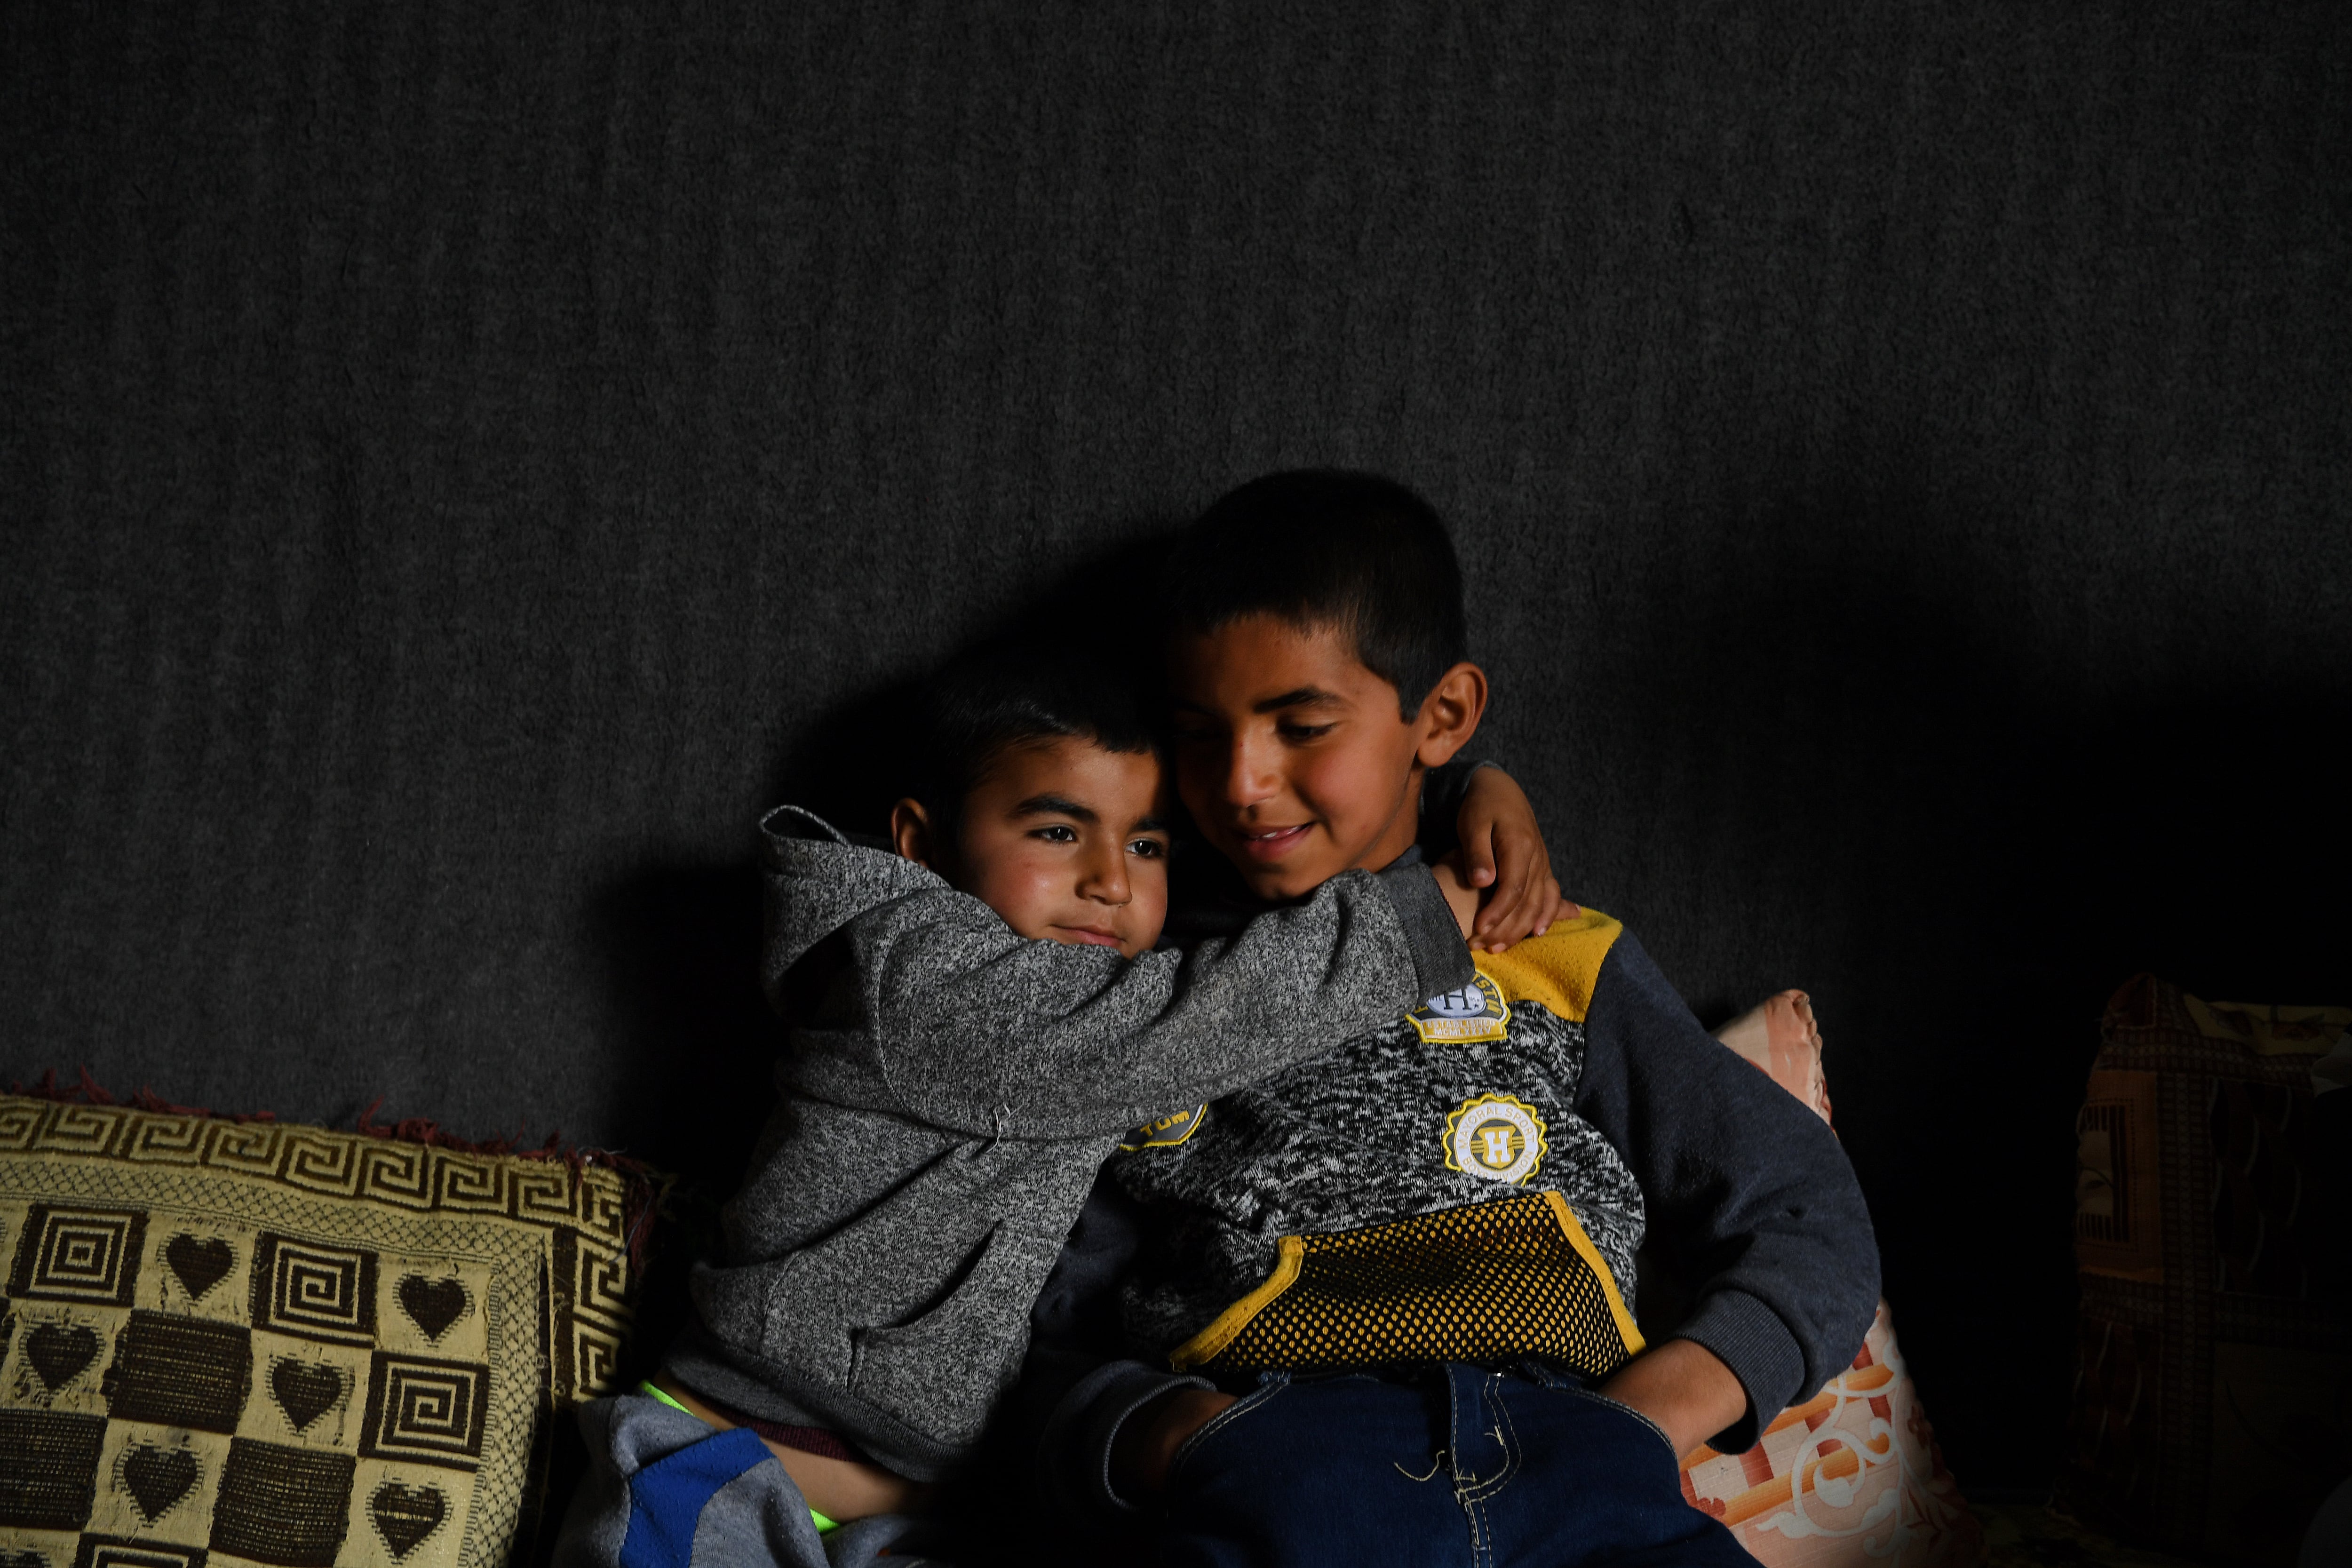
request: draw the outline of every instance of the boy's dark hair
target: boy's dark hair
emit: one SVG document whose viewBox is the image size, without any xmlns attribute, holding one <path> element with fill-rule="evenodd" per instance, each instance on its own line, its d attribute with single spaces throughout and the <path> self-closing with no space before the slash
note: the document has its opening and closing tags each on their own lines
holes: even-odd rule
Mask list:
<svg viewBox="0 0 2352 1568">
<path fill-rule="evenodd" d="M 1360 662 L 1396 688 L 1402 714 L 1410 720 L 1446 669 L 1468 656 L 1460 570 L 1446 527 L 1430 504 L 1402 484 L 1369 473 L 1328 469 L 1282 471 L 1250 481 L 1216 500 L 1177 541 L 1168 565 L 1167 597 L 1173 627 L 1203 634 L 1246 615 L 1266 613 L 1297 625 L 1332 627 L 1351 637 Z"/>
<path fill-rule="evenodd" d="M 1107 662 L 1052 656 L 1014 646 L 996 646 L 961 658 L 937 674 L 924 689 L 918 752 L 914 758 L 915 795 L 932 814 L 939 830 L 953 838 L 968 795 L 1008 747 L 1066 737 L 1080 737 L 1114 752 L 1140 753 L 1156 751 L 1159 740 L 1148 718 L 1148 702 L 1129 668 Z"/>
</svg>

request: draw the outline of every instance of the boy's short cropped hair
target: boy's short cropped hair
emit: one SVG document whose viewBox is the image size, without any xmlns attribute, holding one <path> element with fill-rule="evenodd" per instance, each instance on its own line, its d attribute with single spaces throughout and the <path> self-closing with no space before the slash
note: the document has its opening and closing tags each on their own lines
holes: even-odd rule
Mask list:
<svg viewBox="0 0 2352 1568">
<path fill-rule="evenodd" d="M 1167 598 L 1173 627 L 1203 634 L 1244 616 L 1267 613 L 1300 626 L 1333 628 L 1351 637 L 1360 662 L 1396 687 L 1402 713 L 1410 720 L 1446 669 L 1467 657 L 1466 626 L 1459 563 L 1444 521 L 1427 500 L 1397 481 L 1367 473 L 1330 468 L 1276 472 L 1248 482 L 1218 500 L 1178 538 L 1168 566 Z"/>
<path fill-rule="evenodd" d="M 914 759 L 916 795 L 951 837 L 966 798 L 1007 748 L 1076 737 L 1115 752 L 1143 753 L 1159 748 L 1146 698 L 1124 666 L 1003 645 L 961 656 L 932 678 L 924 689 Z"/>
</svg>

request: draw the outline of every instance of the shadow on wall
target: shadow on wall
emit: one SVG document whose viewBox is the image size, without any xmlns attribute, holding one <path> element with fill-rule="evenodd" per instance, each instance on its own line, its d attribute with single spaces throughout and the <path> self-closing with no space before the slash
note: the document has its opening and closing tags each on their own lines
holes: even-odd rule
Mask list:
<svg viewBox="0 0 2352 1568">
<path fill-rule="evenodd" d="M 782 1034 L 760 989 L 761 890 L 756 867 L 742 862 L 646 866 L 601 890 L 591 908 L 594 939 L 614 1003 L 611 1015 L 626 1032 L 635 1074 L 620 1087 L 613 1123 L 625 1130 L 620 1146 L 632 1154 L 702 1184 L 730 1184 L 773 1098 L 769 1075 Z"/>
<path fill-rule="evenodd" d="M 2179 654 L 2140 674 L 2135 698 L 2100 697 L 2050 661 L 1984 600 L 1982 570 L 1924 578 L 1917 562 L 1874 559 L 1871 535 L 1939 520 L 1874 514 L 1772 518 L 1723 558 L 1667 572 L 1602 636 L 1616 714 L 1601 721 L 1606 766 L 1626 765 L 1654 790 L 1613 792 L 1643 814 L 1641 830 L 1694 841 L 1641 863 L 1685 868 L 1692 892 L 1635 886 L 1610 896 L 1701 924 L 1717 899 L 1759 923 L 1791 917 L 1805 932 L 1787 944 L 1710 942 L 1752 957 L 1679 975 L 1711 1024 L 1780 985 L 1805 984 L 1823 1009 L 1839 1126 L 1875 1214 L 1889 1298 L 1932 1415 L 1963 1486 L 2038 1487 L 2054 1469 L 2073 1365 L 2074 1124 L 2105 997 L 2132 973 L 2151 969 L 2208 996 L 2316 1003 L 2352 994 L 2339 901 L 2352 834 L 2335 758 L 2352 700 L 2352 658 L 2298 660 L 2326 678 L 2283 681 L 2255 664 L 2275 652 L 2250 637 L 2237 658 Z M 2085 642 L 2119 642 L 2142 626 L 2083 628 Z M 1748 973 L 1796 952 L 1806 972 Z"/>
<path fill-rule="evenodd" d="M 591 908 L 593 940 L 628 1042 L 624 1057 L 643 1069 L 616 1089 L 614 1117 L 629 1151 L 719 1194 L 731 1190 L 774 1100 L 771 1073 L 784 1036 L 761 992 L 761 891 L 758 868 L 748 855 L 740 863 L 646 864 L 597 892 Z M 768 801 L 803 804 L 848 833 L 879 835 L 911 769 L 913 718 L 921 679 L 910 677 L 859 692 L 820 713 L 789 742 L 772 771 Z M 967 646 L 1026 641 L 1083 658 L 1117 644 L 1132 651 L 1138 584 L 1151 582 L 1171 526 L 1156 519 L 1127 526 L 1123 542 L 1087 555 L 1009 608 Z"/>
<path fill-rule="evenodd" d="M 1118 542 L 1085 552 L 1056 569 L 1043 563 L 1037 584 L 940 661 L 942 667 L 962 655 L 991 645 L 1025 647 L 1061 657 L 1124 661 L 1137 680 L 1152 679 L 1157 670 L 1157 639 L 1141 633 L 1154 610 L 1150 595 L 1176 525 L 1160 518 L 1129 521 L 1108 531 Z M 915 773 L 911 750 L 921 742 L 913 726 L 923 679 L 919 674 L 853 695 L 825 711 L 788 743 L 771 774 L 770 799 L 806 805 L 848 833 L 886 834 L 889 810 Z"/>
</svg>

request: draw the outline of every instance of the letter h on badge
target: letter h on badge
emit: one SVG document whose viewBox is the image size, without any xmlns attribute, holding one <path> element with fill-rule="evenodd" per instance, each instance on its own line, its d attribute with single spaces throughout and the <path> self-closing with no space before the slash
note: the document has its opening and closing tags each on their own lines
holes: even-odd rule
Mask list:
<svg viewBox="0 0 2352 1568">
<path fill-rule="evenodd" d="M 1448 1116 L 1445 1133 L 1446 1168 L 1497 1182 L 1517 1184 L 1536 1173 L 1548 1149 L 1546 1124 L 1535 1108 L 1512 1096 L 1489 1094 L 1468 1100 Z"/>
<path fill-rule="evenodd" d="M 1483 973 L 1476 973 L 1469 986 L 1432 997 L 1407 1016 L 1407 1021 L 1425 1043 L 1465 1043 L 1504 1039 L 1507 1036 L 1511 1014 L 1495 982 Z"/>
</svg>

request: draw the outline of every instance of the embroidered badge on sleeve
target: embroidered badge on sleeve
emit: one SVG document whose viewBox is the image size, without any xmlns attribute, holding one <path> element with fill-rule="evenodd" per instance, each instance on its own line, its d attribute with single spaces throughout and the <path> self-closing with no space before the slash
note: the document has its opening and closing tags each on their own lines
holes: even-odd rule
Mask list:
<svg viewBox="0 0 2352 1568">
<path fill-rule="evenodd" d="M 1431 997 L 1407 1016 L 1407 1020 L 1424 1042 L 1470 1042 L 1505 1039 L 1511 1014 L 1496 984 L 1483 973 L 1475 974 L 1471 986 Z"/>
<path fill-rule="evenodd" d="M 1447 1117 L 1445 1142 L 1447 1168 L 1506 1184 L 1521 1184 L 1537 1172 L 1548 1149 L 1545 1124 L 1533 1107 L 1509 1095 L 1485 1095 L 1467 1100 Z"/>
</svg>

